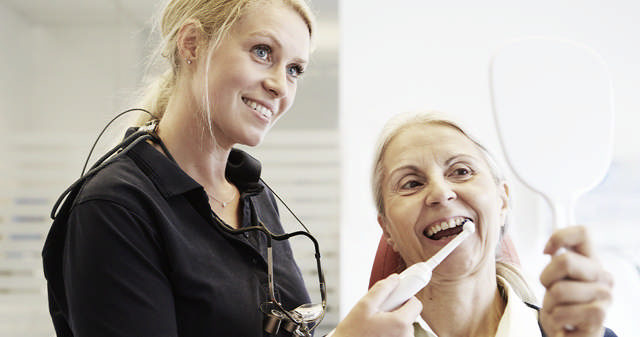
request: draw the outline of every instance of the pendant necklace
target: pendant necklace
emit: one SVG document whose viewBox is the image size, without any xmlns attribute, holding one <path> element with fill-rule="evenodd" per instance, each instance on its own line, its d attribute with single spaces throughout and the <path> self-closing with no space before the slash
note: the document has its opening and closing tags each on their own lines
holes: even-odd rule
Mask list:
<svg viewBox="0 0 640 337">
<path fill-rule="evenodd" d="M 232 197 L 227 201 L 221 201 L 216 198 L 212 195 L 205 191 L 208 196 L 217 202 L 221 204 L 222 208 L 225 208 L 229 203 L 235 199 L 236 194 L 236 190 L 234 187 L 234 191 Z"/>
</svg>

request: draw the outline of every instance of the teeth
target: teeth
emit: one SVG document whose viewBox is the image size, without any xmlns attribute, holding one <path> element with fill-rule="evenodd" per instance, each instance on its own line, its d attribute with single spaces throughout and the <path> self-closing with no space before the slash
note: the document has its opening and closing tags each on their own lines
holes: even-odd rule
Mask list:
<svg viewBox="0 0 640 337">
<path fill-rule="evenodd" d="M 253 101 L 251 101 L 245 98 L 242 98 L 243 102 L 250 107 L 255 110 L 262 114 L 264 117 L 269 118 L 273 115 L 273 112 L 267 108 Z"/>
<path fill-rule="evenodd" d="M 467 220 L 464 218 L 453 218 L 448 221 L 444 221 L 431 227 L 427 229 L 427 236 L 431 237 L 432 236 L 440 231 L 459 226 L 461 226 Z"/>
</svg>

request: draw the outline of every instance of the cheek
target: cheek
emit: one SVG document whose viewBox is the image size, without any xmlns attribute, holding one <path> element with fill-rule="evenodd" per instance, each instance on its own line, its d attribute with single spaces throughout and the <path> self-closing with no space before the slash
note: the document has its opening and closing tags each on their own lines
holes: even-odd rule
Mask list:
<svg viewBox="0 0 640 337">
<path fill-rule="evenodd" d="M 485 197 L 478 201 L 478 206 L 481 211 L 480 215 L 484 228 L 485 238 L 487 245 L 492 247 L 496 245 L 499 239 L 502 226 L 504 223 L 504 217 L 501 211 L 501 200 L 497 198 Z"/>
<path fill-rule="evenodd" d="M 289 94 L 283 99 L 282 103 L 281 114 L 285 114 L 292 106 L 295 100 L 297 92 L 297 87 L 298 86 L 294 85 L 289 89 Z"/>
<path fill-rule="evenodd" d="M 389 233 L 395 234 L 395 239 L 401 239 L 404 241 L 411 239 L 415 240 L 415 236 L 414 229 L 420 215 L 420 208 L 415 206 L 415 201 L 410 198 L 402 197 L 403 198 L 398 197 L 385 200 L 385 204 L 387 205 L 386 210 L 389 220 L 393 223 Z"/>
<path fill-rule="evenodd" d="M 233 88 L 244 87 L 250 82 L 254 81 L 255 73 L 257 73 L 241 63 L 233 62 L 220 63 L 222 66 L 212 62 L 208 76 L 209 80 L 210 90 L 214 89 L 217 90 L 224 90 L 224 88 Z"/>
</svg>

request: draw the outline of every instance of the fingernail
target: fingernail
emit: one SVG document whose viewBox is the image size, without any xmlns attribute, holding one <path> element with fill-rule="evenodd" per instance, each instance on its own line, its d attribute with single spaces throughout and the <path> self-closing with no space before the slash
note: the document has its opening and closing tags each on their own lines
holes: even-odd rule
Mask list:
<svg viewBox="0 0 640 337">
<path fill-rule="evenodd" d="M 560 247 L 554 254 L 554 256 L 558 256 L 563 254 L 567 252 L 567 249 L 563 247 Z"/>
</svg>

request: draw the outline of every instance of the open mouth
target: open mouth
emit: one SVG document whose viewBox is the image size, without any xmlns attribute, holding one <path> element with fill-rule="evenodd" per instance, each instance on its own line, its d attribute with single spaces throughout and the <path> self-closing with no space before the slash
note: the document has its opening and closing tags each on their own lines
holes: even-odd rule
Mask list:
<svg viewBox="0 0 640 337">
<path fill-rule="evenodd" d="M 467 221 L 471 221 L 470 219 L 462 217 L 458 217 L 427 227 L 422 233 L 428 238 L 434 240 L 439 240 L 446 237 L 453 236 L 458 234 L 463 231 L 463 226 Z"/>
<path fill-rule="evenodd" d="M 258 112 L 263 116 L 266 118 L 270 118 L 274 114 L 271 110 L 264 106 L 256 102 L 249 99 L 243 97 L 242 100 L 245 104 L 254 110 Z"/>
</svg>

